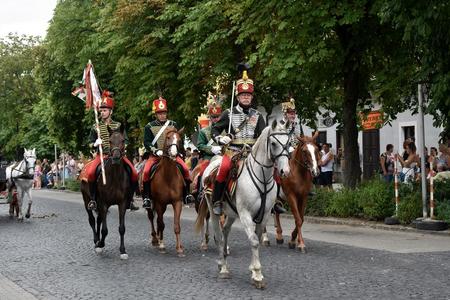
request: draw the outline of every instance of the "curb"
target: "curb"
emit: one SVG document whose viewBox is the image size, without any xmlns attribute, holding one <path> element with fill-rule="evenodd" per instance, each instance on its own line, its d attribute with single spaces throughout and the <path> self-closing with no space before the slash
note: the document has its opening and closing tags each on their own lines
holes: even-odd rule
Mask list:
<svg viewBox="0 0 450 300">
<path fill-rule="evenodd" d="M 313 224 L 338 225 L 343 225 L 355 227 L 361 227 L 370 228 L 380 230 L 406 232 L 425 234 L 430 234 L 450 237 L 450 229 L 442 231 L 438 231 L 420 230 L 415 228 L 411 226 L 399 225 L 387 225 L 381 222 L 362 220 L 363 219 L 347 218 L 321 217 L 305 216 L 305 222 Z M 79 193 L 81 192 L 71 191 L 72 190 L 47 189 L 50 191 L 54 191 L 70 193 Z M 293 214 L 282 214 L 280 218 L 294 219 Z M 141 198 L 134 197 L 134 200 L 140 201 Z"/>
</svg>

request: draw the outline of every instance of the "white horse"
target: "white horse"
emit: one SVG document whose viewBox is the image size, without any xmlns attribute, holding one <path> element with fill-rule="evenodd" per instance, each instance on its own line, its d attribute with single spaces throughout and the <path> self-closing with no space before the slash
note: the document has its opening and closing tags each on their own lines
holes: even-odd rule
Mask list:
<svg viewBox="0 0 450 300">
<path fill-rule="evenodd" d="M 22 161 L 14 163 L 6 168 L 6 175 L 8 190 L 10 192 L 14 184 L 17 188 L 18 198 L 19 213 L 18 220 L 23 221 L 24 213 L 26 218 L 30 218 L 30 212 L 32 203 L 31 190 L 33 183 L 34 174 L 35 170 L 36 156 L 35 149 L 31 150 L 27 150 L 25 147 L 24 158 Z M 27 205 L 23 205 L 27 199 L 28 201 Z"/>
<path fill-rule="evenodd" d="M 276 198 L 277 188 L 273 178 L 274 166 L 282 176 L 287 176 L 290 172 L 288 160 L 289 136 L 287 132 L 288 124 L 274 122 L 265 128 L 252 148 L 251 153 L 245 160 L 242 172 L 237 179 L 235 191 L 230 202 L 224 199 L 224 209 L 226 220 L 222 231 L 219 222 L 219 217 L 213 214 L 211 194 L 205 194 L 219 251 L 218 265 L 219 269 L 219 278 L 229 278 L 230 276 L 226 258 L 228 254 L 228 236 L 233 222 L 239 217 L 251 244 L 252 250 L 252 257 L 249 269 L 252 273 L 251 277 L 254 284 L 257 288 L 264 288 L 265 284 L 259 257 L 259 247 L 263 230 L 267 222 Z M 212 162 L 205 170 L 202 181 L 206 187 L 209 175 L 220 165 L 221 158 Z M 200 229 L 203 223 L 205 211 L 199 213 L 196 223 L 196 228 Z"/>
</svg>

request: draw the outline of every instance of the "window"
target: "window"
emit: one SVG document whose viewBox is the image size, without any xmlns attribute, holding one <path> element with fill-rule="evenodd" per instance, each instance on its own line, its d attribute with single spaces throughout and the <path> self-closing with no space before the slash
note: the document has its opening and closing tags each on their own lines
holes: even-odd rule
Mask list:
<svg viewBox="0 0 450 300">
<path fill-rule="evenodd" d="M 410 138 L 414 141 L 416 140 L 415 137 L 415 127 L 413 126 L 406 126 L 401 128 L 403 128 L 404 137 L 404 141 L 405 140 L 409 138 Z"/>
</svg>

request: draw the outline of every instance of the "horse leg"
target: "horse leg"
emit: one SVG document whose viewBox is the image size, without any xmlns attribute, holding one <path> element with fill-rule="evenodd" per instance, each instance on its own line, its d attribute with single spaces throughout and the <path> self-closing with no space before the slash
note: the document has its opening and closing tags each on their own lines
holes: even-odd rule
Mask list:
<svg viewBox="0 0 450 300">
<path fill-rule="evenodd" d="M 86 210 L 88 214 L 88 217 L 89 223 L 93 232 L 94 245 L 95 244 L 96 244 L 99 238 L 96 231 L 95 224 L 95 218 L 92 211 L 87 209 Z"/>
<path fill-rule="evenodd" d="M 126 252 L 124 242 L 124 237 L 126 229 L 125 228 L 125 222 L 126 204 L 126 200 L 119 205 L 119 224 L 120 244 L 120 259 L 124 260 L 128 259 L 128 255 Z"/>
<path fill-rule="evenodd" d="M 157 235 L 159 240 L 159 244 L 158 248 L 160 253 L 166 253 L 165 245 L 163 239 L 163 233 L 165 226 L 163 219 L 163 216 L 165 209 L 163 209 L 160 205 L 156 205 L 156 203 L 155 203 L 157 215 Z"/>
<path fill-rule="evenodd" d="M 153 210 L 149 209 L 147 209 L 147 214 L 151 227 L 151 235 L 152 237 L 151 242 L 152 246 L 156 246 L 155 247 L 159 245 L 158 237 L 155 229 L 154 222 L 154 214 Z"/>
<path fill-rule="evenodd" d="M 100 234 L 102 221 L 102 217 L 98 211 L 97 214 L 97 224 L 96 237 L 94 237 L 95 245 L 97 246 L 98 242 L 99 244 L 100 238 Z"/>
<path fill-rule="evenodd" d="M 291 235 L 291 239 L 289 243 L 289 248 L 291 249 L 295 249 L 296 243 L 296 239 L 299 229 L 299 225 L 300 227 L 302 222 L 301 220 L 297 201 L 295 195 L 290 194 L 288 197 L 289 204 L 291 208 L 292 214 L 294 218 L 295 222 L 295 226 L 296 226 Z"/>
<path fill-rule="evenodd" d="M 306 247 L 303 239 L 302 232 L 302 227 L 304 220 L 304 213 L 305 211 L 307 198 L 306 195 L 302 195 L 302 196 L 300 199 L 300 203 L 301 203 L 300 207 L 299 216 L 300 221 L 298 226 L 298 242 L 297 249 L 301 251 L 301 253 L 306 253 Z"/>
<path fill-rule="evenodd" d="M 174 210 L 174 231 L 176 239 L 176 250 L 179 257 L 184 257 L 184 250 L 181 242 L 180 233 L 181 232 L 180 225 L 180 219 L 182 208 L 182 202 L 180 201 L 176 201 L 173 206 Z"/>
<path fill-rule="evenodd" d="M 268 237 L 267 230 L 266 226 L 265 228 L 264 226 L 262 233 L 262 234 L 260 238 L 261 243 L 265 246 L 270 246 L 270 241 Z"/>
<path fill-rule="evenodd" d="M 18 186 L 17 187 L 16 189 L 17 193 L 17 197 L 19 210 L 18 221 L 22 222 L 24 217 L 22 212 L 23 200 L 24 196 L 24 192 L 22 188 Z"/>
<path fill-rule="evenodd" d="M 96 252 L 99 253 L 101 253 L 102 252 L 105 245 L 105 240 L 108 233 L 107 223 L 107 219 L 106 216 L 107 212 L 105 207 L 99 207 L 96 209 L 100 210 L 101 220 L 102 218 L 101 227 L 101 237 L 100 241 L 97 242 Z"/>
<path fill-rule="evenodd" d="M 205 250 L 204 251 L 208 250 L 209 234 L 209 219 L 208 215 L 205 219 L 205 223 L 201 230 L 202 241 L 201 246 L 201 250 Z"/>
<path fill-rule="evenodd" d="M 251 277 L 254 284 L 256 288 L 261 289 L 265 288 L 264 277 L 261 270 L 261 265 L 259 257 L 259 243 L 263 228 L 261 227 L 264 225 L 259 225 L 255 228 L 252 218 L 249 212 L 243 210 L 240 214 L 240 220 L 244 227 L 246 233 L 251 245 L 252 249 L 252 256 L 251 263 L 249 269 L 252 273 Z"/>
<path fill-rule="evenodd" d="M 280 215 L 279 213 L 275 213 L 275 217 L 276 235 L 276 243 L 279 244 L 279 245 L 284 243 L 284 241 L 282 233 L 282 229 L 280 219 Z"/>
<path fill-rule="evenodd" d="M 31 189 L 29 189 L 26 191 L 28 202 L 27 209 L 26 211 L 25 218 L 30 218 L 31 214 L 30 215 L 31 210 L 32 200 L 31 193 Z"/>
</svg>

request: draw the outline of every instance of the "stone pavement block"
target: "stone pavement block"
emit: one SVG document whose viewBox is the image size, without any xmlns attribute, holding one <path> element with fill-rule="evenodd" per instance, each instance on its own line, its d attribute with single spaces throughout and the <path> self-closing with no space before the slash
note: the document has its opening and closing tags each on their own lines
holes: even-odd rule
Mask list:
<svg viewBox="0 0 450 300">
<path fill-rule="evenodd" d="M 0 300 L 34 300 L 38 299 L 36 298 L 31 294 L 27 292 L 16 284 L 5 277 L 1 274 L 0 275 Z"/>
</svg>

